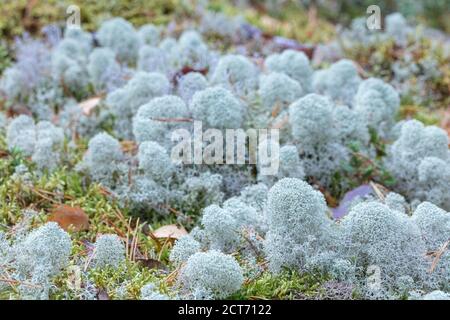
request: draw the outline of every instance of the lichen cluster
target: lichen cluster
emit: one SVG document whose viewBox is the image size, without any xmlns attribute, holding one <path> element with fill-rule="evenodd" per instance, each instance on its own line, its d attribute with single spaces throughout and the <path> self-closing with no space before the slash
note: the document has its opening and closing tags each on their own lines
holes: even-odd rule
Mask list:
<svg viewBox="0 0 450 320">
<path fill-rule="evenodd" d="M 345 58 L 319 68 L 303 51 L 266 46 L 262 35 L 250 41 L 248 23 L 205 11 L 199 25 L 190 25 L 181 30 L 167 26 L 144 25 L 138 28 L 123 18 L 107 19 L 94 34 L 77 27 L 67 27 L 60 40 L 23 38 L 17 48 L 16 61 L 1 75 L 0 88 L 4 98 L 0 117 L 0 297 L 27 299 L 94 299 L 104 292 L 113 299 L 200 299 L 249 298 L 257 289 L 271 298 L 281 296 L 280 289 L 269 289 L 280 280 L 285 284 L 282 298 L 299 295 L 375 299 L 448 299 L 450 272 L 446 247 L 450 225 L 450 164 L 449 137 L 444 130 L 412 119 L 399 120 L 402 91 L 393 83 L 363 73 L 356 62 Z M 265 175 L 266 162 L 227 164 L 227 154 L 214 151 L 201 163 L 174 161 L 173 149 L 182 134 L 195 136 L 197 123 L 225 134 L 228 129 L 279 129 L 280 144 L 269 148 L 272 156 L 279 150 L 276 174 Z M 88 228 L 63 230 L 55 221 L 58 205 L 82 206 L 89 221 Z M 334 219 L 331 212 L 345 193 L 362 184 L 371 184 L 377 195 L 355 200 L 341 219 Z M 409 34 L 401 15 L 391 15 L 387 20 L 386 36 L 407 47 Z M 221 50 L 220 43 L 251 42 L 256 48 Z M 161 235 L 156 228 L 168 224 L 184 235 Z M 206 133 L 197 143 L 207 153 L 213 142 Z M 268 148 L 269 139 L 261 139 L 254 145 L 258 151 Z M 250 138 L 240 142 L 248 148 Z M 209 42 L 212 33 L 218 42 Z"/>
</svg>

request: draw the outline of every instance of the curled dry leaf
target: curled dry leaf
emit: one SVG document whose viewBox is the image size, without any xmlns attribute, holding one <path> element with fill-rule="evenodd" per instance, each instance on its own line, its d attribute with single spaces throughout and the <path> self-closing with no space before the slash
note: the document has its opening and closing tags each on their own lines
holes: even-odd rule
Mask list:
<svg viewBox="0 0 450 320">
<path fill-rule="evenodd" d="M 57 222 L 60 226 L 62 228 L 67 231 L 74 231 L 76 232 L 89 229 L 89 218 L 85 212 L 81 208 L 77 207 L 72 207 L 68 205 L 63 204 L 56 207 L 51 211 L 48 221 Z"/>
<path fill-rule="evenodd" d="M 169 225 L 163 226 L 159 228 L 152 233 L 153 237 L 158 239 L 163 238 L 179 239 L 181 237 L 188 234 L 184 227 L 180 227 L 174 224 L 171 225 Z"/>
<path fill-rule="evenodd" d="M 79 103 L 79 105 L 85 115 L 89 116 L 94 108 L 98 105 L 102 98 L 97 96 L 97 97 L 90 98 Z"/>
<path fill-rule="evenodd" d="M 9 154 L 10 153 L 6 150 L 0 150 L 0 158 L 3 158 L 8 156 Z"/>
<path fill-rule="evenodd" d="M 159 261 L 154 259 L 148 258 L 150 259 L 140 258 L 138 259 L 136 259 L 142 266 L 148 269 L 154 269 L 163 270 L 167 270 L 167 269 L 166 265 Z"/>
</svg>

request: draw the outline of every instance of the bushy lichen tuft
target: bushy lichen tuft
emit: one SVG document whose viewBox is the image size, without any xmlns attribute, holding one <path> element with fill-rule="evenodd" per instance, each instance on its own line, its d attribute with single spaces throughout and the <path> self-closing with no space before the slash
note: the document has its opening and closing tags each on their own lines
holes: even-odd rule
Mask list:
<svg viewBox="0 0 450 320">
<path fill-rule="evenodd" d="M 190 106 L 192 112 L 195 120 L 199 120 L 203 121 L 203 126 L 209 126 L 210 128 L 225 129 L 240 128 L 244 118 L 245 106 L 226 89 L 219 87 L 211 87 L 204 90 L 196 92 L 193 97 Z"/>
<path fill-rule="evenodd" d="M 211 83 L 214 85 L 219 85 L 224 87 L 227 89 L 240 95 L 246 95 L 255 91 L 258 84 L 258 71 L 255 65 L 246 57 L 238 55 L 230 55 L 220 58 L 211 77 Z"/>
<path fill-rule="evenodd" d="M 179 277 L 179 281 L 182 286 L 187 292 L 192 294 L 197 290 L 208 291 L 214 298 L 221 299 L 226 298 L 238 290 L 241 286 L 244 280 L 242 270 L 236 260 L 231 256 L 215 251 L 199 252 L 191 256 L 181 270 Z"/>
<path fill-rule="evenodd" d="M 103 47 L 109 47 L 115 52 L 118 59 L 123 62 L 132 63 L 136 61 L 139 45 L 139 38 L 137 33 L 131 23 L 121 18 L 113 18 L 102 23 L 96 35 L 99 42 Z"/>
<path fill-rule="evenodd" d="M 259 93 L 263 105 L 267 110 L 272 111 L 275 107 L 282 108 L 292 103 L 301 97 L 305 92 L 299 83 L 285 74 L 274 72 L 267 75 L 260 76 Z"/>
<path fill-rule="evenodd" d="M 186 125 L 186 119 L 189 119 L 187 106 L 183 100 L 176 96 L 168 95 L 156 98 L 155 98 L 140 107 L 133 121 L 133 132 L 135 137 L 138 142 L 142 142 L 151 140 L 159 143 L 164 146 L 168 145 L 170 143 L 171 139 L 172 130 L 185 127 Z"/>
<path fill-rule="evenodd" d="M 269 71 L 283 73 L 287 75 L 301 84 L 301 88 L 307 93 L 312 91 L 312 81 L 313 71 L 310 65 L 309 60 L 306 55 L 302 52 L 291 50 L 286 50 L 279 54 L 273 54 L 268 56 L 265 62 L 265 65 Z"/>
<path fill-rule="evenodd" d="M 103 268 L 108 267 L 117 268 L 125 259 L 125 249 L 124 245 L 122 241 L 117 235 L 113 234 L 108 234 L 106 235 L 100 235 L 95 242 L 92 261 L 92 266 L 96 268 Z"/>
</svg>

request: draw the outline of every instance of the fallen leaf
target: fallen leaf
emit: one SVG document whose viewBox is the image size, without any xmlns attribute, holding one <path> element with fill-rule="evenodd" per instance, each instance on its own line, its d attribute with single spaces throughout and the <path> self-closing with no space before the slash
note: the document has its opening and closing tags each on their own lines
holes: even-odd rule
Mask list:
<svg viewBox="0 0 450 320">
<path fill-rule="evenodd" d="M 136 259 L 136 261 L 143 265 L 145 268 L 152 269 L 156 269 L 165 270 L 167 269 L 165 265 L 161 262 L 157 260 L 149 258 L 150 259 L 146 259 L 142 258 L 143 259 Z"/>
<path fill-rule="evenodd" d="M 163 226 L 159 228 L 152 233 L 154 238 L 165 238 L 178 239 L 183 236 L 188 234 L 184 227 L 178 227 L 177 225 L 173 224 L 169 225 Z"/>
<path fill-rule="evenodd" d="M 6 150 L 0 150 L 0 158 L 3 158 L 8 156 L 9 154 L 10 153 Z"/>
<path fill-rule="evenodd" d="M 85 212 L 81 208 L 77 207 L 72 207 L 68 205 L 64 204 L 57 206 L 52 210 L 48 220 L 49 221 L 57 222 L 60 226 L 62 228 L 67 231 L 74 231 L 76 232 L 89 229 L 89 218 Z"/>
<path fill-rule="evenodd" d="M 103 195 L 106 196 L 112 196 L 113 194 L 106 188 L 102 186 L 100 186 L 99 188 L 99 192 Z"/>
<path fill-rule="evenodd" d="M 94 108 L 98 105 L 101 100 L 101 97 L 92 97 L 94 98 L 90 98 L 79 103 L 79 105 L 85 115 L 89 116 Z"/>
</svg>

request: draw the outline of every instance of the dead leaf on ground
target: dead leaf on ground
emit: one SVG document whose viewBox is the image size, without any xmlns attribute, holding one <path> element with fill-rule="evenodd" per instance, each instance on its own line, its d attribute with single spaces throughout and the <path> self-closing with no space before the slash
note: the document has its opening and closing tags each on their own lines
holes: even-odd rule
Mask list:
<svg viewBox="0 0 450 320">
<path fill-rule="evenodd" d="M 103 195 L 106 196 L 112 196 L 113 194 L 106 188 L 102 186 L 100 186 L 99 188 L 99 192 Z"/>
<path fill-rule="evenodd" d="M 74 231 L 76 232 L 89 229 L 89 218 L 85 212 L 81 208 L 77 207 L 72 207 L 68 205 L 63 204 L 56 207 L 51 211 L 48 221 L 57 222 L 60 226 L 62 228 L 67 231 Z"/>
<path fill-rule="evenodd" d="M 167 270 L 166 265 L 159 261 L 158 260 L 149 258 L 150 259 L 140 258 L 138 259 L 136 259 L 136 261 L 146 268 L 151 269 Z"/>
<path fill-rule="evenodd" d="M 90 98 L 79 103 L 79 105 L 83 112 L 86 116 L 89 116 L 94 108 L 98 105 L 102 98 L 98 96 L 96 97 Z"/>
<path fill-rule="evenodd" d="M 9 154 L 10 153 L 6 150 L 0 150 L 0 158 L 3 158 L 8 156 Z"/>
<path fill-rule="evenodd" d="M 174 224 L 170 225 L 163 226 L 159 228 L 152 233 L 154 238 L 160 239 L 161 238 L 165 238 L 178 239 L 183 236 L 188 234 L 184 227 L 180 227 Z"/>
</svg>

